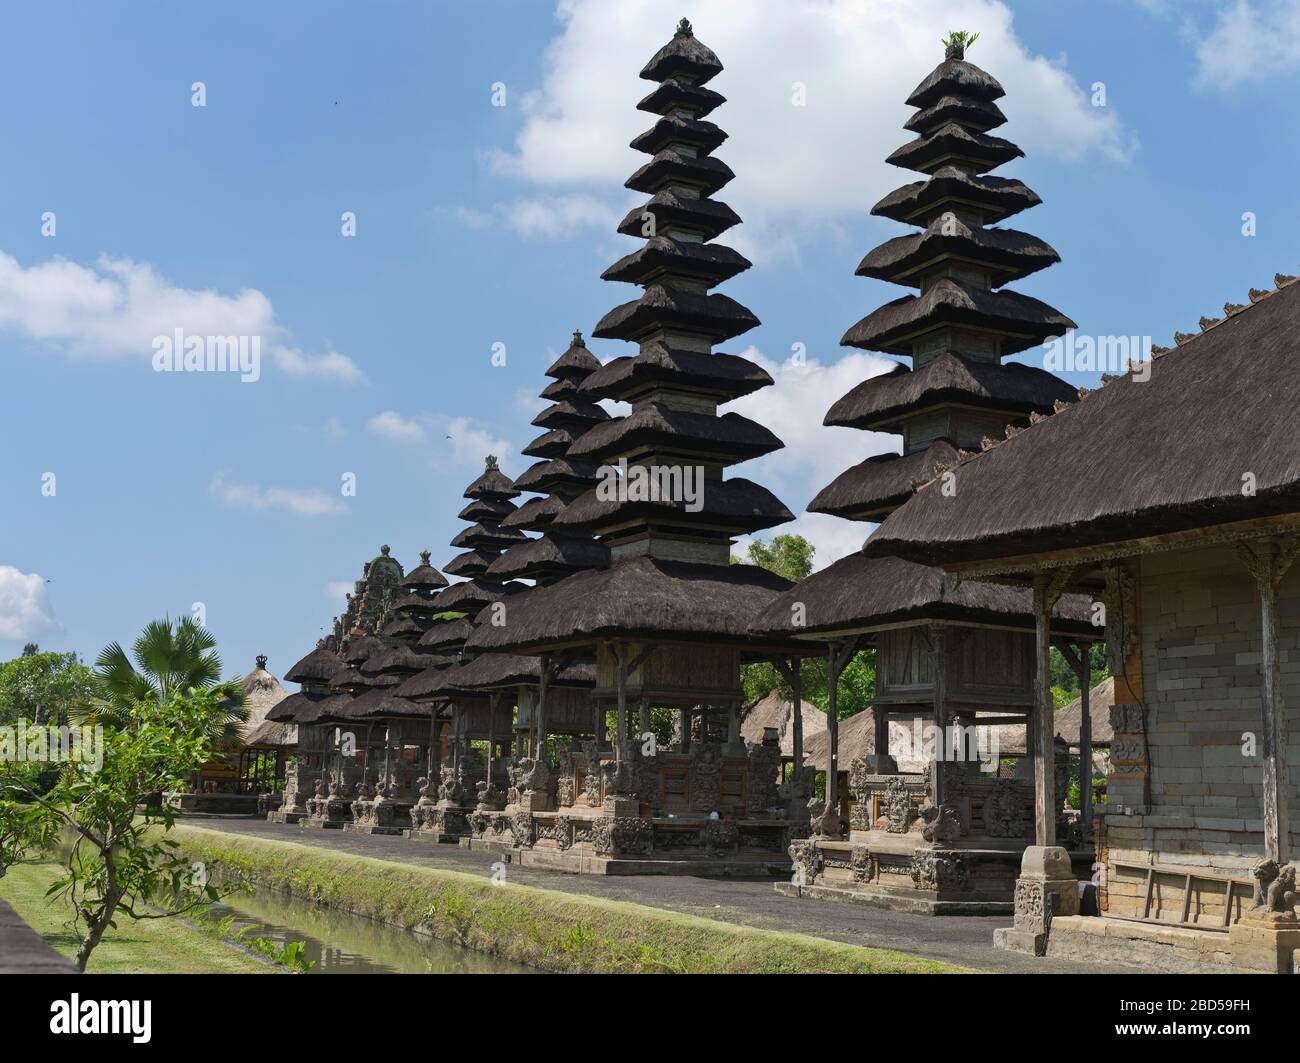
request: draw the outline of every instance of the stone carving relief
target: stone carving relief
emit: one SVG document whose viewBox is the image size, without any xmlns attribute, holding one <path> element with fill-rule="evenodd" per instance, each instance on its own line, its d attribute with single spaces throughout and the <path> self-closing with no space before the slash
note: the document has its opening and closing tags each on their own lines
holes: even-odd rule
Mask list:
<svg viewBox="0 0 1300 1063">
<path fill-rule="evenodd" d="M 1018 838 L 1025 835 L 1031 822 L 1026 812 L 1024 797 L 1014 781 L 1000 778 L 986 798 L 983 807 L 985 833 L 990 836 L 1004 838 Z"/>
<path fill-rule="evenodd" d="M 793 865 L 792 882 L 796 885 L 804 886 L 814 884 L 822 866 L 820 853 L 816 843 L 808 838 L 792 841 L 788 849 Z"/>
<path fill-rule="evenodd" d="M 930 849 L 917 849 L 912 857 L 911 874 L 914 886 L 919 889 L 945 891 L 955 890 L 963 891 L 969 888 L 969 870 L 961 853 L 947 852 Z"/>
<path fill-rule="evenodd" d="M 1252 872 L 1255 882 L 1252 904 L 1252 910 L 1289 914 L 1293 914 L 1297 900 L 1295 867 L 1289 864 L 1280 865 L 1274 860 L 1265 860 L 1256 865 Z"/>
<path fill-rule="evenodd" d="M 905 782 L 901 777 L 895 776 L 889 781 L 882 802 L 882 810 L 887 823 L 886 830 L 890 833 L 902 834 L 907 833 L 916 816 L 910 793 Z"/>
<path fill-rule="evenodd" d="M 697 811 L 706 812 L 716 809 L 721 800 L 721 767 L 722 747 L 714 742 L 702 742 L 693 743 L 690 749 L 690 760 L 688 770 L 688 785 L 692 808 Z"/>
<path fill-rule="evenodd" d="M 925 825 L 922 829 L 923 840 L 933 844 L 946 845 L 953 843 L 961 836 L 962 828 L 960 817 L 954 807 L 947 803 L 937 806 L 927 802 L 919 811 Z"/>
<path fill-rule="evenodd" d="M 707 821 L 701 831 L 701 843 L 711 857 L 721 857 L 735 853 L 739 846 L 740 838 L 739 827 L 734 823 L 719 819 Z"/>
</svg>

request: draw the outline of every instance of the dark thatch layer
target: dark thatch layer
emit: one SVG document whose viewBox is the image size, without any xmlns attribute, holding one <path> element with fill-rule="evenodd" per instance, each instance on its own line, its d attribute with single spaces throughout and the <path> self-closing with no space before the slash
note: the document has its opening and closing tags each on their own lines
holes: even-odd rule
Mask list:
<svg viewBox="0 0 1300 1063">
<path fill-rule="evenodd" d="M 650 195 L 671 184 L 694 185 L 702 196 L 710 196 L 737 176 L 731 167 L 710 155 L 696 156 L 685 155 L 674 148 L 665 148 L 622 183 L 625 188 Z"/>
<path fill-rule="evenodd" d="M 688 108 L 698 116 L 703 117 L 725 102 L 725 97 L 713 90 L 692 84 L 687 80 L 670 77 L 637 103 L 637 109 L 653 113 L 663 114 L 678 108 Z"/>
<path fill-rule="evenodd" d="M 954 166 L 945 166 L 933 171 L 929 180 L 907 184 L 883 197 L 872 209 L 871 214 L 907 223 L 919 224 L 938 207 L 948 204 L 958 207 L 969 204 L 981 210 L 986 224 L 993 224 L 1040 203 L 1041 199 L 1019 180 L 987 175 L 981 176 L 970 174 Z"/>
<path fill-rule="evenodd" d="M 244 741 L 245 748 L 276 748 L 297 745 L 297 726 L 291 723 L 270 721 L 269 719 L 264 721 L 245 736 Z"/>
<path fill-rule="evenodd" d="M 425 698 L 442 691 L 447 682 L 448 676 L 459 661 L 450 664 L 431 667 L 407 679 L 395 691 L 396 695 L 406 698 Z"/>
<path fill-rule="evenodd" d="M 706 295 L 667 287 L 660 284 L 650 284 L 639 299 L 622 304 L 609 312 L 601 319 L 593 333 L 596 337 L 636 341 L 662 328 L 673 328 L 696 333 L 718 343 L 738 336 L 761 324 L 753 313 L 731 297 L 716 293 Z"/>
<path fill-rule="evenodd" d="M 1300 408 L 1300 374 L 1294 371 L 1300 327 L 1300 284 L 1291 284 L 1231 316 L 1151 364 L 1149 381 L 1122 376 L 1072 407 L 1042 421 L 958 468 L 958 498 L 945 498 L 929 487 L 878 529 L 866 546 L 867 552 L 898 554 L 937 564 L 1084 547 L 1300 511 L 1300 448 L 1297 444 L 1296 410 Z M 1254 473 L 1256 494 L 1242 494 L 1243 472 Z M 1046 490 L 1066 476 L 1069 490 Z"/>
<path fill-rule="evenodd" d="M 690 24 L 683 19 L 673 38 L 656 53 L 640 72 L 641 79 L 660 82 L 683 75 L 683 80 L 701 87 L 723 70 L 723 66 L 714 52 L 693 36 Z"/>
<path fill-rule="evenodd" d="M 555 458 L 564 456 L 567 452 L 568 448 L 577 437 L 570 428 L 557 428 L 542 433 L 522 449 L 521 453 L 527 456 L 539 458 Z M 565 398 L 571 400 L 577 396 L 578 386 L 571 378 L 562 382 L 569 384 L 571 389 Z M 542 397 L 547 397 L 544 392 Z"/>
<path fill-rule="evenodd" d="M 508 547 L 524 540 L 525 536 L 521 531 L 476 524 L 462 530 L 454 536 L 450 543 L 453 547 L 460 548 L 476 549 L 480 548 L 492 551 Z"/>
<path fill-rule="evenodd" d="M 724 480 L 706 482 L 701 493 L 702 508 L 696 513 L 686 512 L 684 501 L 607 501 L 600 498 L 596 488 L 573 501 L 553 523 L 554 529 L 575 533 L 592 532 L 636 518 L 687 521 L 697 526 L 713 525 L 732 530 L 737 533 L 756 531 L 778 525 L 793 519 L 793 515 L 777 497 L 760 485 L 739 476 Z"/>
<path fill-rule="evenodd" d="M 342 653 L 342 658 L 348 665 L 355 665 L 361 663 L 375 653 L 380 652 L 387 648 L 385 643 L 373 636 L 366 636 L 353 640 Z"/>
<path fill-rule="evenodd" d="M 738 356 L 674 350 L 660 343 L 653 343 L 646 346 L 637 356 L 616 358 L 586 379 L 581 386 L 581 393 L 591 398 L 629 401 L 650 388 L 666 385 L 713 393 L 727 399 L 740 397 L 773 383 L 771 376 L 756 363 Z"/>
<path fill-rule="evenodd" d="M 301 683 L 306 682 L 326 682 L 347 665 L 338 654 L 323 645 L 318 645 L 314 650 L 290 667 L 285 676 L 286 681 Z"/>
<path fill-rule="evenodd" d="M 648 214 L 653 216 L 657 229 L 679 228 L 699 233 L 703 240 L 711 240 L 742 220 L 726 203 L 709 199 L 694 199 L 665 188 L 655 193 L 646 203 L 630 210 L 615 230 L 624 235 L 643 238 Z M 629 184 L 652 167 L 663 172 L 655 174 L 661 180 L 673 177 L 702 179 L 701 173 L 715 176 L 715 188 L 704 190 L 709 193 L 716 191 L 735 176 L 728 166 L 713 158 L 689 159 L 672 152 L 664 152 L 630 179 Z"/>
<path fill-rule="evenodd" d="M 946 352 L 914 371 L 900 364 L 886 374 L 864 380 L 831 406 L 824 420 L 824 425 L 873 430 L 900 417 L 945 402 L 1024 414 L 1031 411 L 1050 412 L 1057 401 L 1076 402 L 1077 390 L 1046 370 L 1020 363 L 994 364 L 974 361 Z"/>
<path fill-rule="evenodd" d="M 360 695 L 343 707 L 341 714 L 347 719 L 429 718 L 431 709 L 427 706 L 418 704 L 397 695 L 394 689 L 380 689 L 369 691 Z"/>
<path fill-rule="evenodd" d="M 576 538 L 568 535 L 546 534 L 540 538 L 528 541 L 506 551 L 489 569 L 490 575 L 506 579 L 557 575 L 590 568 L 605 568 L 610 562 L 609 549 L 602 543 L 586 538 Z"/>
<path fill-rule="evenodd" d="M 534 426 L 548 428 L 579 426 L 580 430 L 588 425 L 607 420 L 610 416 L 604 409 L 593 403 L 579 400 L 565 400 L 551 405 L 539 413 L 531 422 Z"/>
<path fill-rule="evenodd" d="M 295 721 L 299 726 L 312 723 L 320 723 L 346 718 L 345 711 L 347 704 L 353 700 L 353 695 L 349 693 L 337 693 L 303 706 L 297 710 Z"/>
<path fill-rule="evenodd" d="M 499 555 L 498 551 L 491 551 L 479 549 L 465 552 L 454 557 L 443 566 L 445 572 L 453 576 L 469 578 L 480 576 L 486 572 L 487 568 Z"/>
<path fill-rule="evenodd" d="M 677 453 L 730 464 L 750 459 L 781 449 L 783 444 L 774 434 L 757 422 L 733 412 L 718 416 L 675 409 L 657 401 L 639 405 L 630 415 L 613 419 L 588 431 L 570 448 L 570 456 L 603 462 L 646 449 L 661 453 Z"/>
<path fill-rule="evenodd" d="M 536 587 L 510 601 L 505 625 L 480 624 L 467 643 L 472 649 L 531 653 L 565 645 L 588 645 L 602 638 L 683 639 L 732 643 L 750 641 L 749 624 L 775 596 L 790 588 L 790 582 L 761 568 L 747 565 L 705 565 L 646 558 L 624 560 L 604 570 L 582 572 L 545 587 Z"/>
<path fill-rule="evenodd" d="M 486 604 L 501 600 L 520 589 L 511 585 L 502 586 L 496 583 L 477 579 L 472 579 L 454 584 L 436 596 L 435 601 L 439 611 L 454 611 L 459 612 L 476 611 Z"/>
<path fill-rule="evenodd" d="M 303 713 L 331 697 L 330 693 L 301 691 L 281 699 L 266 715 L 266 720 L 274 723 L 289 724 L 299 722 Z"/>
<path fill-rule="evenodd" d="M 511 527 L 527 531 L 539 531 L 547 527 L 564 509 L 567 503 L 560 496 L 550 495 L 545 497 L 532 499 L 520 506 L 518 511 L 502 522 L 502 527 Z"/>
<path fill-rule="evenodd" d="M 509 479 L 493 464 L 465 490 L 463 497 L 471 499 L 489 499 L 500 500 L 516 497 L 520 493 L 515 491 Z"/>
<path fill-rule="evenodd" d="M 886 454 L 873 456 L 848 469 L 820 491 L 808 505 L 808 511 L 854 519 L 861 519 L 908 500 L 918 486 L 934 479 L 943 470 L 957 465 L 961 453 L 948 440 L 939 440 L 925 450 L 906 455 Z"/>
<path fill-rule="evenodd" d="M 636 136 L 628 145 L 634 149 L 652 155 L 669 146 L 677 144 L 688 144 L 696 147 L 703 154 L 717 149 L 729 136 L 713 122 L 673 114 L 662 116 L 647 130 Z"/>
<path fill-rule="evenodd" d="M 415 616 L 399 616 L 385 624 L 379 634 L 388 639 L 420 636 L 428 628 L 428 620 Z"/>
<path fill-rule="evenodd" d="M 446 649 L 459 648 L 469 636 L 473 629 L 471 621 L 467 618 L 437 623 L 419 640 L 419 646 L 430 649 Z"/>
<path fill-rule="evenodd" d="M 473 500 L 460 511 L 457 518 L 470 522 L 499 521 L 503 520 L 515 511 L 516 505 L 510 500 L 491 498 Z"/>
<path fill-rule="evenodd" d="M 432 588 L 441 588 L 447 586 L 448 582 L 441 572 L 429 562 L 429 553 L 426 551 L 421 554 L 421 564 L 416 567 L 406 574 L 402 581 L 403 588 L 425 590 Z"/>
<path fill-rule="evenodd" d="M 989 267 L 995 286 L 1022 278 L 1059 261 L 1059 253 L 1039 238 L 1017 230 L 973 228 L 957 219 L 937 216 L 925 231 L 890 239 L 864 256 L 855 274 L 920 288 L 923 270 L 932 268 L 936 259 L 945 254 Z"/>
<path fill-rule="evenodd" d="M 362 674 L 368 676 L 392 672 L 411 672 L 418 671 L 430 666 L 430 655 L 406 644 L 399 644 L 379 653 L 374 654 L 359 667 Z"/>
<path fill-rule="evenodd" d="M 1044 302 L 1006 289 L 995 291 L 983 290 L 951 278 L 942 278 L 921 295 L 909 295 L 885 304 L 864 318 L 846 332 L 841 341 L 842 345 L 912 356 L 912 340 L 927 331 L 949 325 L 972 325 L 1004 332 L 1000 353 L 1010 355 L 1039 344 L 1076 326 L 1074 322 Z"/>
<path fill-rule="evenodd" d="M 724 245 L 680 240 L 661 234 L 650 238 L 643 247 L 619 260 L 601 274 L 602 279 L 640 284 L 652 283 L 667 274 L 701 277 L 711 286 L 722 282 L 750 268 L 752 263 L 738 252 Z"/>
<path fill-rule="evenodd" d="M 578 386 L 577 381 L 574 377 L 563 377 L 552 381 L 543 388 L 542 392 L 539 393 L 541 398 L 551 401 L 559 401 L 574 397 Z"/>
<path fill-rule="evenodd" d="M 907 105 L 920 108 L 927 108 L 946 96 L 959 96 L 992 102 L 1005 96 L 1005 91 L 997 80 L 981 68 L 963 60 L 951 59 L 940 64 L 915 88 L 906 101 Z"/>
<path fill-rule="evenodd" d="M 958 583 L 943 571 L 894 558 L 868 558 L 855 553 L 820 570 L 774 600 L 753 622 L 752 630 L 758 635 L 773 636 L 825 633 L 916 621 L 963 621 L 1033 628 L 1034 620 L 1029 590 L 969 580 Z M 1091 624 L 1090 603 L 1085 595 L 1066 595 L 1054 610 L 1054 631 L 1095 636 L 1097 629 Z M 807 623 L 796 626 L 794 620 L 798 604 Z"/>
<path fill-rule="evenodd" d="M 949 123 L 900 147 L 885 160 L 893 165 L 922 172 L 930 172 L 957 159 L 968 165 L 977 173 L 989 170 L 1024 155 L 1023 151 L 1014 143 L 999 137 L 970 131 L 955 123 Z"/>
<path fill-rule="evenodd" d="M 1005 124 L 1006 118 L 996 103 L 967 96 L 947 95 L 915 113 L 905 124 L 903 128 L 923 135 L 951 122 L 956 122 L 978 132 L 985 132 Z"/>
<path fill-rule="evenodd" d="M 557 379 L 581 378 L 600 367 L 600 362 L 586 347 L 585 342 L 580 331 L 574 331 L 570 347 L 547 368 L 545 375 Z"/>
<path fill-rule="evenodd" d="M 538 461 L 514 481 L 520 489 L 540 493 L 568 487 L 577 490 L 583 490 L 595 484 L 598 479 L 598 465 L 592 461 L 571 460 L 567 457 Z M 603 430 L 610 421 L 592 428 L 591 432 Z M 570 455 L 574 448 L 570 447 Z"/>
<path fill-rule="evenodd" d="M 445 691 L 454 690 L 472 690 L 517 685 L 536 686 L 540 679 L 540 657 L 504 653 L 485 653 L 468 662 L 460 665 L 447 675 L 445 683 L 436 689 Z M 594 662 L 586 661 L 565 662 L 549 681 L 552 686 L 593 688 L 597 679 Z"/>
</svg>

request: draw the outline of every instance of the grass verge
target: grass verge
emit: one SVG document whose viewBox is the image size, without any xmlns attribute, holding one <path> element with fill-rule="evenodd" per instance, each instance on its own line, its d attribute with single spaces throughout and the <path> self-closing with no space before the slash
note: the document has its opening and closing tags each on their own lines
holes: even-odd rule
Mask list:
<svg viewBox="0 0 1300 1063">
<path fill-rule="evenodd" d="M 188 857 L 245 880 L 524 964 L 556 972 L 625 973 L 970 973 L 966 968 L 888 950 L 866 948 L 812 937 L 732 925 L 644 906 L 507 883 L 498 885 L 483 877 L 453 871 L 428 869 L 286 842 L 273 842 L 179 824 L 171 833 Z"/>
<path fill-rule="evenodd" d="M 110 928 L 90 958 L 87 973 L 118 974 L 152 973 L 169 974 L 213 973 L 277 973 L 278 967 L 262 962 L 212 934 L 185 925 L 174 918 L 139 921 L 119 917 L 117 928 Z M 0 894 L 46 942 L 63 954 L 74 958 L 79 942 L 65 925 L 71 913 L 61 900 L 44 896 L 47 888 L 61 876 L 58 865 L 51 863 L 26 863 L 10 866 L 0 882 Z"/>
</svg>

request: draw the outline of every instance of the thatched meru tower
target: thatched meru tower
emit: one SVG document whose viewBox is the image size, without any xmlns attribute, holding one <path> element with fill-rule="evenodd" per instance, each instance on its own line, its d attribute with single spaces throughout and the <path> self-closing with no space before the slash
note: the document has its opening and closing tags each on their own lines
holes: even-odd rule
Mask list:
<svg viewBox="0 0 1300 1063">
<path fill-rule="evenodd" d="M 437 617 L 420 638 L 420 648 L 434 654 L 427 668 L 405 680 L 396 693 L 425 707 L 432 715 L 427 777 L 419 801 L 410 813 L 409 833 L 414 837 L 455 838 L 468 834 L 471 812 L 499 810 L 505 798 L 506 768 L 499 755 L 501 744 L 510 742 L 514 708 L 487 688 L 481 689 L 465 671 L 474 658 L 463 649 L 480 611 L 496 606 L 523 587 L 488 571 L 507 549 L 529 541 L 521 530 L 501 526 L 515 511 L 519 493 L 499 467 L 496 456 L 487 456 L 483 473 L 468 486 L 462 496 L 469 501 L 458 516 L 471 525 L 455 535 L 450 545 L 467 549 L 445 565 L 444 571 L 465 578 L 434 595 L 432 602 Z M 484 752 L 471 746 L 475 741 L 485 743 Z"/>
<path fill-rule="evenodd" d="M 340 827 L 374 833 L 399 833 L 417 794 L 428 741 L 428 709 L 396 695 L 396 688 L 407 678 L 426 668 L 433 657 L 419 648 L 419 641 L 432 622 L 434 595 L 448 584 L 423 552 L 420 565 L 406 574 L 386 546 L 367 564 L 331 634 L 288 671 L 286 678 L 301 684 L 302 690 L 277 706 L 267 718 L 298 725 L 297 757 L 287 773 L 282 804 L 268 817 L 277 822 L 296 822 L 315 827 Z"/>
<path fill-rule="evenodd" d="M 798 892 L 863 893 L 916 910 L 973 912 L 1009 909 L 1021 851 L 1032 838 L 1034 788 L 1029 781 L 997 779 L 974 747 L 1000 725 L 1033 712 L 1035 611 L 1026 592 L 989 583 L 951 581 L 939 570 L 901 560 L 853 555 L 830 565 L 775 601 L 755 623 L 755 632 L 824 643 L 830 689 L 828 802 L 811 839 L 792 845 Z M 900 434 L 902 452 L 869 458 L 844 472 L 815 496 L 809 510 L 873 523 L 908 501 L 922 484 L 939 479 L 931 490 L 954 491 L 959 463 L 987 443 L 1077 399 L 1076 389 L 1041 368 L 1003 361 L 1073 327 L 1073 322 L 1043 302 L 1003 287 L 1058 261 L 1055 250 L 1027 232 L 989 227 L 1041 201 L 1021 181 L 988 175 L 988 171 L 1023 154 L 1013 143 L 988 133 L 1006 121 L 995 101 L 1005 94 L 993 76 L 967 61 L 958 43 L 907 98 L 917 110 L 905 127 L 918 135 L 888 160 L 926 176 L 883 197 L 872 213 L 915 226 L 920 231 L 889 240 L 867 254 L 855 272 L 917 290 L 873 311 L 847 331 L 841 343 L 910 360 L 860 383 L 831 406 L 824 424 Z M 875 645 L 874 753 L 845 764 L 838 755 L 837 682 L 842 668 L 866 645 Z M 933 725 L 930 754 L 911 749 L 911 762 L 936 757 L 923 775 L 901 773 L 889 750 L 890 716 L 909 725 L 923 718 Z M 1101 634 L 1088 623 L 1087 600 L 1071 597 L 1056 612 L 1053 635 L 1090 641 Z M 953 725 L 976 740 L 954 749 Z"/>
<path fill-rule="evenodd" d="M 521 857 L 600 871 L 618 860 L 663 869 L 696 860 L 756 862 L 780 852 L 784 823 L 774 817 L 777 747 L 747 751 L 738 729 L 741 655 L 764 648 L 747 630 L 750 620 L 789 583 L 762 569 L 729 563 L 732 537 L 783 523 L 793 515 L 770 492 L 749 480 L 724 476 L 727 468 L 782 446 L 765 427 L 719 406 L 773 382 L 756 364 L 713 348 L 759 324 L 749 309 L 711 289 L 750 266 L 747 259 L 714 239 L 741 220 L 729 206 L 712 198 L 734 175 L 713 153 L 727 135 L 707 118 L 724 100 L 707 85 L 723 67 L 685 21 L 640 73 L 656 87 L 637 105 L 657 118 L 631 145 L 651 157 L 626 183 L 650 198 L 626 216 L 618 230 L 645 243 L 604 272 L 604 279 L 639 285 L 644 292 L 603 317 L 593 335 L 637 343 L 639 352 L 597 368 L 580 383 L 571 405 L 584 411 L 601 399 L 628 402 L 630 414 L 596 420 L 569 446 L 565 460 L 597 466 L 601 482 L 571 500 L 549 521 L 550 532 L 598 537 L 610 549 L 610 567 L 577 573 L 506 602 L 503 624 L 479 623 L 468 645 L 485 651 L 596 658 L 596 698 L 616 708 L 617 734 L 608 743 L 601 713 L 598 739 L 579 752 L 559 749 L 559 813 L 536 813 Z M 677 740 L 668 751 L 645 743 L 652 705 L 677 709 Z M 630 705 L 639 706 L 639 727 L 628 718 Z"/>
</svg>

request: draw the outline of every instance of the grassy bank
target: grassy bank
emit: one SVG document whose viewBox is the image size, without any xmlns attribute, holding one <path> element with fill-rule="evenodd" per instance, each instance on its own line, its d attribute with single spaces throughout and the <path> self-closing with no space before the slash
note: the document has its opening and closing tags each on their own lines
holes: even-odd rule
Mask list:
<svg viewBox="0 0 1300 1063">
<path fill-rule="evenodd" d="M 179 824 L 172 833 L 188 857 L 242 876 L 258 884 L 532 966 L 558 972 L 801 973 L 952 973 L 965 969 L 888 950 L 864 948 L 806 936 L 731 925 L 637 905 L 506 883 L 497 885 L 479 876 L 394 863 L 286 842 L 274 842 Z"/>
<path fill-rule="evenodd" d="M 225 941 L 173 919 L 137 921 L 119 917 L 117 928 L 110 928 L 90 958 L 87 973 L 122 974 L 147 973 L 176 974 L 205 973 L 276 973 L 279 968 L 262 962 Z M 51 862 L 13 865 L 0 880 L 0 894 L 45 941 L 64 955 L 75 957 L 79 941 L 65 926 L 71 912 L 59 897 L 45 898 L 46 889 L 61 876 L 59 867 Z"/>
</svg>

